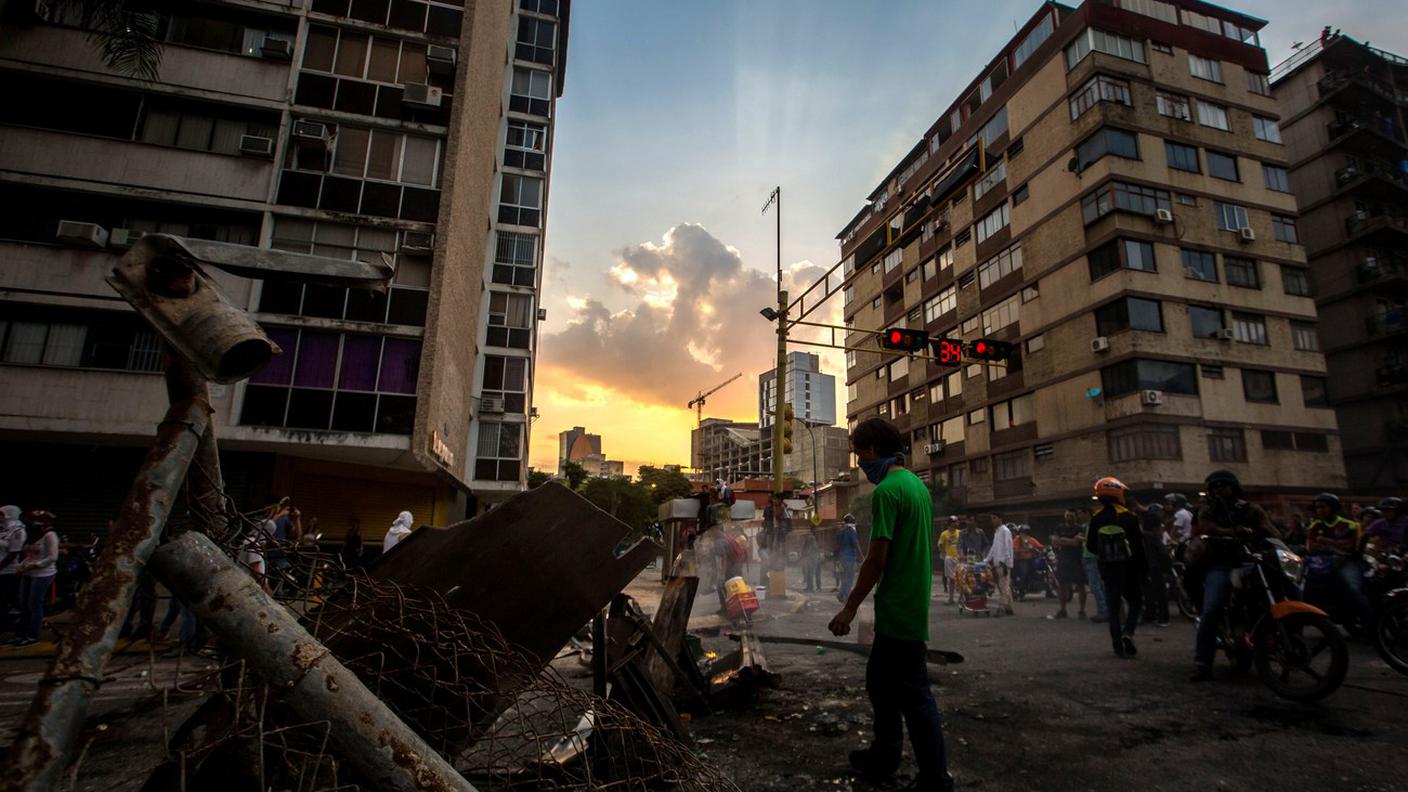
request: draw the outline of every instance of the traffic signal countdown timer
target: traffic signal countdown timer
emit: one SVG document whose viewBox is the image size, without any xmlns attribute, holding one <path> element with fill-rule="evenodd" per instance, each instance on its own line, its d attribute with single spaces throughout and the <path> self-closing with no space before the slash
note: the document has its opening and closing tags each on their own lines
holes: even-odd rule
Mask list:
<svg viewBox="0 0 1408 792">
<path fill-rule="evenodd" d="M 991 339 L 979 339 L 972 342 L 945 338 L 930 339 L 927 331 L 905 328 L 888 328 L 880 335 L 880 345 L 882 349 L 912 354 L 928 351 L 940 366 L 960 366 L 966 362 L 1001 362 L 1010 359 L 1015 351 L 1015 344 Z"/>
</svg>

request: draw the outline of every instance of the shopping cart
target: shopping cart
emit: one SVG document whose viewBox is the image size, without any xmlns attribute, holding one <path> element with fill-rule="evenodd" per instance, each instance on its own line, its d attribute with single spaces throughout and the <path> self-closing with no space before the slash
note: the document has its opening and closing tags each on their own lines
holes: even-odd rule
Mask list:
<svg viewBox="0 0 1408 792">
<path fill-rule="evenodd" d="M 985 562 L 970 560 L 959 564 L 956 576 L 959 599 L 958 609 L 960 614 L 982 614 L 991 616 L 992 612 L 988 606 L 988 596 L 992 593 L 993 585 L 991 574 Z"/>
</svg>

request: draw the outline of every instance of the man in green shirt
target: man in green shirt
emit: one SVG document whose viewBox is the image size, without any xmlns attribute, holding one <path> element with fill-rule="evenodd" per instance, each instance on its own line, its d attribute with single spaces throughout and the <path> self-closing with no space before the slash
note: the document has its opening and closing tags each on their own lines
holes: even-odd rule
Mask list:
<svg viewBox="0 0 1408 792">
<path fill-rule="evenodd" d="M 900 764 L 905 723 L 920 773 L 911 790 L 953 790 L 955 781 L 948 772 L 941 717 L 928 680 L 926 650 L 932 579 L 932 500 L 926 485 L 903 465 L 904 438 L 893 424 L 877 416 L 862 421 L 851 435 L 851 446 L 865 475 L 876 487 L 871 495 L 872 523 L 870 545 L 854 588 L 844 606 L 829 624 L 834 635 L 846 635 L 861 603 L 879 581 L 875 597 L 876 633 L 866 671 L 866 689 L 875 715 L 872 747 L 851 753 L 852 764 L 871 781 L 882 781 L 892 776 Z"/>
</svg>

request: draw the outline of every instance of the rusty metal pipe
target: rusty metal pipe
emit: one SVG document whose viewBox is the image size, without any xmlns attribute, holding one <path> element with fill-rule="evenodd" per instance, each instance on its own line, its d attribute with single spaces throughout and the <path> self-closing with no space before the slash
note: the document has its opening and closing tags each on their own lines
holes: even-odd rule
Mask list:
<svg viewBox="0 0 1408 792">
<path fill-rule="evenodd" d="M 309 634 L 283 606 L 268 596 L 248 572 L 238 566 L 205 535 L 191 531 L 160 547 L 151 560 L 151 572 L 197 615 L 203 624 L 228 645 L 274 688 L 283 690 L 283 701 L 305 721 L 330 723 L 329 737 L 364 780 L 376 789 L 397 792 L 421 790 L 474 792 L 475 788 L 401 720 L 319 642 Z"/>
<path fill-rule="evenodd" d="M 62 635 L 48 673 L 42 678 L 25 720 L 9 750 L 9 772 L 0 784 L 0 789 L 45 792 L 56 789 L 60 774 L 75 754 L 90 702 L 115 645 L 133 596 L 139 574 L 156 547 L 200 439 L 209 426 L 209 403 L 201 397 L 172 404 L 136 477 L 93 570 L 93 576 L 80 592 L 73 623 Z"/>
</svg>

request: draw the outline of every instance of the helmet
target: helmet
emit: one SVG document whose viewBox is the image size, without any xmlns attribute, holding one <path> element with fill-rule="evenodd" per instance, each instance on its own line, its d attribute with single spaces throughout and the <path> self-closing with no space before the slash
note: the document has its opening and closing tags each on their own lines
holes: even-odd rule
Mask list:
<svg viewBox="0 0 1408 792">
<path fill-rule="evenodd" d="M 1240 489 L 1240 483 L 1235 474 L 1228 470 L 1223 469 L 1214 471 L 1207 476 L 1205 480 L 1205 484 L 1209 489 L 1221 485 L 1230 485 L 1235 489 Z"/>
<path fill-rule="evenodd" d="M 27 511 L 24 515 L 23 520 L 28 526 L 49 527 L 53 525 L 56 520 L 56 516 L 54 513 L 41 509 Z"/>
<path fill-rule="evenodd" d="M 1324 503 L 1332 512 L 1337 514 L 1341 512 L 1342 506 L 1340 500 L 1335 494 L 1324 492 L 1314 496 L 1313 501 L 1314 504 Z"/>
<path fill-rule="evenodd" d="M 1163 498 L 1176 509 L 1187 505 L 1188 499 L 1180 493 L 1170 493 Z"/>
<path fill-rule="evenodd" d="M 1022 533 L 1029 532 L 1031 529 L 1029 525 L 1025 524 L 1021 524 L 1016 527 L 1018 533 Z"/>
<path fill-rule="evenodd" d="M 1390 509 L 1398 511 L 1403 509 L 1403 503 L 1402 499 L 1395 497 L 1386 497 L 1379 502 L 1378 507 L 1381 510 L 1386 510 Z"/>
<path fill-rule="evenodd" d="M 1147 506 L 1147 511 L 1152 514 L 1157 515 L 1155 516 L 1162 514 L 1164 510 L 1162 505 L 1155 503 Z"/>
<path fill-rule="evenodd" d="M 856 518 L 852 514 L 848 513 L 843 516 L 843 522 L 847 524 L 856 524 Z"/>
<path fill-rule="evenodd" d="M 1116 478 L 1107 476 L 1100 479 L 1094 484 L 1094 496 L 1099 499 L 1110 498 L 1122 505 L 1125 503 L 1125 492 L 1127 487 Z"/>
</svg>

